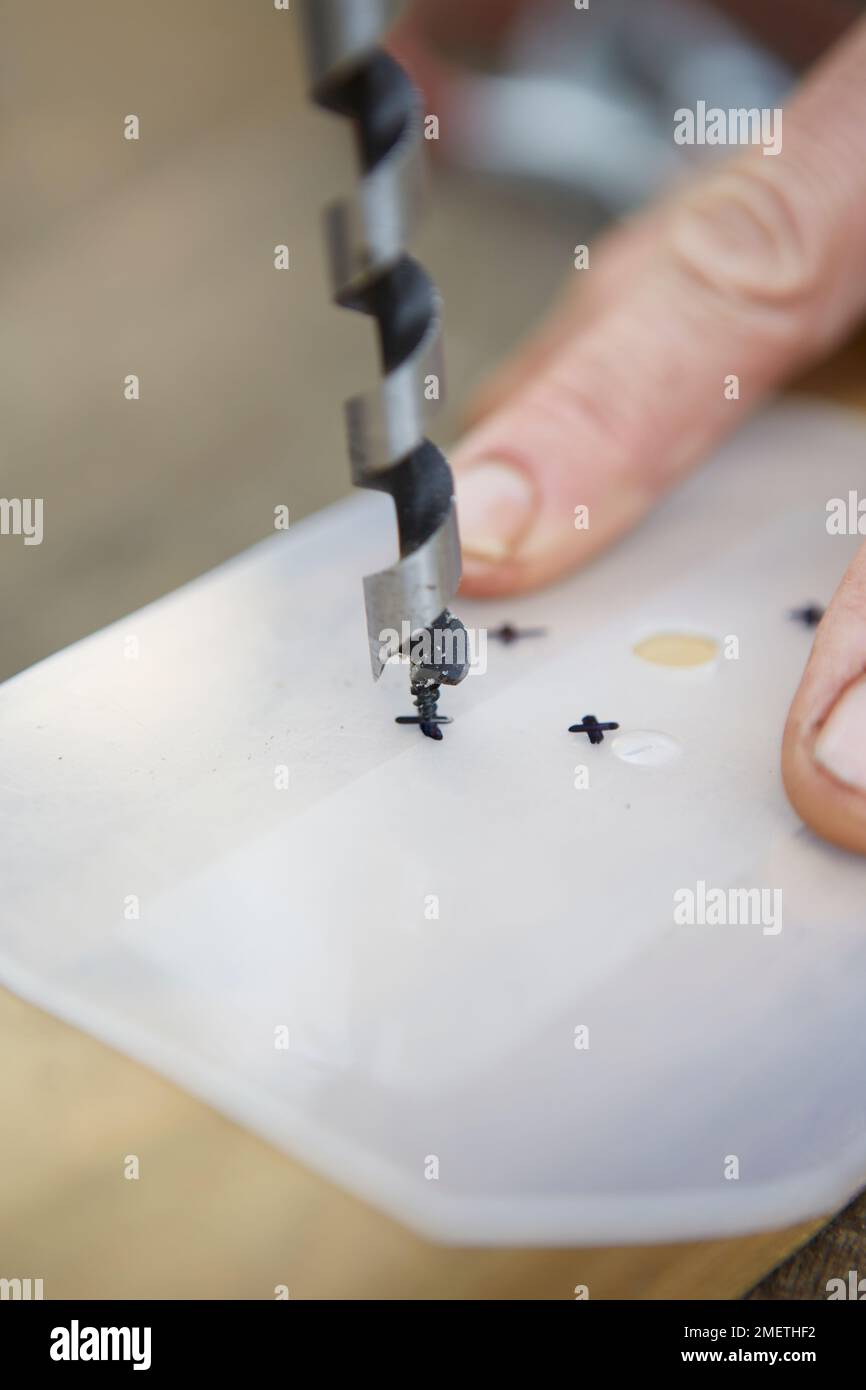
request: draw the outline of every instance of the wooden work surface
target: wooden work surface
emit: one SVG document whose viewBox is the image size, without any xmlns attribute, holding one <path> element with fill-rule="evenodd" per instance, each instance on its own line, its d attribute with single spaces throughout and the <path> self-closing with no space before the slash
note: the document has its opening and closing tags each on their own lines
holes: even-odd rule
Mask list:
<svg viewBox="0 0 866 1390">
<path fill-rule="evenodd" d="M 226 0 L 119 0 L 50 7 L 9 0 L 4 43 L 15 57 L 0 175 L 7 196 L 0 239 L 6 273 L 0 299 L 0 336 L 6 337 L 3 416 L 10 447 L 4 492 L 45 498 L 46 541 L 39 549 L 0 546 L 0 587 L 16 599 L 3 613 L 0 679 L 202 572 L 267 533 L 274 504 L 288 502 L 295 518 L 345 493 L 348 481 L 339 401 L 373 373 L 367 326 L 327 308 L 316 211 L 327 190 L 331 134 L 302 108 L 291 44 L 273 26 L 275 12 Z M 275 1285 L 288 1284 L 292 1297 L 567 1298 L 583 1283 L 594 1298 L 734 1297 L 807 1239 L 813 1226 L 722 1242 L 600 1250 L 458 1250 L 429 1245 L 259 1141 L 151 1072 L 0 990 L 0 1277 L 43 1278 L 46 1297 L 272 1298 Z M 460 408 L 489 363 L 533 321 L 569 270 L 581 216 L 449 178 L 443 180 L 419 245 L 445 292 L 452 408 L 443 433 L 454 432 Z M 863 349 L 826 369 L 812 384 L 826 394 L 866 402 Z M 279 241 L 289 243 L 296 274 L 275 285 L 269 257 Z M 140 111 L 145 138 L 135 147 L 121 141 L 120 120 Z M 118 386 L 129 371 L 141 372 L 142 398 L 131 412 Z M 140 1180 L 122 1175 L 128 1153 L 140 1158 Z"/>
</svg>

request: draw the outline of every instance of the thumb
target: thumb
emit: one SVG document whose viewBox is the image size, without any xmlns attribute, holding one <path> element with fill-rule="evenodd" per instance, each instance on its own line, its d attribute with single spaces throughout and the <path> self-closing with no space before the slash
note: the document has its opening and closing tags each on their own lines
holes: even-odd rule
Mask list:
<svg viewBox="0 0 866 1390">
<path fill-rule="evenodd" d="M 861 546 L 820 624 L 809 661 L 791 707 L 783 741 L 783 779 L 793 807 L 818 834 L 842 847 L 866 853 L 866 545 Z"/>
<path fill-rule="evenodd" d="M 866 306 L 866 81 L 866 20 L 825 59 L 785 112 L 782 152 L 770 158 L 755 146 L 680 197 L 657 220 L 651 252 L 641 251 L 639 276 L 628 277 L 603 310 L 555 337 L 553 349 L 529 367 L 522 383 L 464 441 L 453 457 L 464 558 L 464 591 L 495 596 L 548 582 L 588 559 L 642 517 L 654 502 L 776 385 L 840 341 Z"/>
<path fill-rule="evenodd" d="M 783 740 L 782 769 L 787 794 L 797 812 L 819 835 L 846 848 L 866 853 L 866 544 L 858 551 L 817 631 L 813 651 L 790 711 Z"/>
</svg>

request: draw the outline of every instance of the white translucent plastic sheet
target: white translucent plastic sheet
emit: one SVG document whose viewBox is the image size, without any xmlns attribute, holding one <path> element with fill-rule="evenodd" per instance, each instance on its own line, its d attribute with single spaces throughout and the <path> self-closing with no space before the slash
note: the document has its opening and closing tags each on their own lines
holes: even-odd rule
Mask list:
<svg viewBox="0 0 866 1390">
<path fill-rule="evenodd" d="M 826 535 L 825 503 L 863 481 L 866 426 L 838 410 L 802 404 L 777 409 L 755 423 L 611 556 L 558 588 L 510 603 L 457 605 L 466 623 L 543 625 L 547 635 L 488 650 L 488 670 L 442 698 L 455 720 L 439 745 L 392 721 L 409 710 L 404 669 L 389 669 L 377 688 L 370 680 L 359 580 L 393 554 L 393 521 L 381 498 L 355 497 L 0 687 L 0 840 L 3 846 L 0 978 L 14 990 L 156 1068 L 257 1132 L 424 1232 L 459 1242 L 629 1242 L 741 1232 L 829 1211 L 866 1180 L 866 864 L 820 845 L 798 824 L 781 791 L 777 755 L 784 716 L 810 648 L 811 632 L 787 616 L 796 605 L 828 601 L 858 541 Z M 674 925 L 673 894 L 697 884 L 782 889 L 783 929 Z M 644 663 L 632 651 L 636 638 L 671 629 L 738 638 L 740 657 L 682 673 Z M 588 711 L 627 730 L 656 730 L 677 740 L 683 755 L 665 767 L 632 766 L 566 729 Z M 590 788 L 574 788 L 576 765 L 589 767 Z M 589 1028 L 589 1049 L 574 1047 L 579 1026 Z"/>
</svg>

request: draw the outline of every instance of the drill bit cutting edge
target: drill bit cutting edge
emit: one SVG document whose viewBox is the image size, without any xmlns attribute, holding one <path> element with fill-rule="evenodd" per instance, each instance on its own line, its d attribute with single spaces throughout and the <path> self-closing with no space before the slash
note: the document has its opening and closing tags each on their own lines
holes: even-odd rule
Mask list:
<svg viewBox="0 0 866 1390">
<path fill-rule="evenodd" d="M 425 416 L 430 396 L 441 397 L 440 298 L 426 271 L 405 250 L 420 201 L 423 173 L 422 111 L 417 91 L 402 67 L 379 44 L 400 5 L 394 0 L 304 0 L 303 15 L 312 98 L 317 104 L 354 122 L 361 177 L 355 194 L 326 208 L 326 240 L 335 303 L 373 317 L 378 333 L 383 381 L 369 393 L 348 399 L 345 408 L 354 485 L 389 493 L 395 504 L 401 558 L 394 566 L 363 578 L 372 675 L 378 679 L 388 658 L 398 653 L 409 659 L 411 688 L 419 714 L 399 721 L 417 723 L 426 736 L 441 740 L 444 718 L 436 713 L 441 684 L 457 684 L 469 673 L 467 631 L 448 610 L 462 575 L 452 473 L 441 451 L 425 436 Z"/>
</svg>

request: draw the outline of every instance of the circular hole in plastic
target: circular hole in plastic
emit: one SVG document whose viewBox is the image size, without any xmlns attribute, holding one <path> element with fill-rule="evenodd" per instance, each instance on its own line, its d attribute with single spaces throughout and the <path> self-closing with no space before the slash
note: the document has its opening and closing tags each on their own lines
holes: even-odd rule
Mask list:
<svg viewBox="0 0 866 1390">
<path fill-rule="evenodd" d="M 711 665 L 719 656 L 719 645 L 716 639 L 697 633 L 667 631 L 646 636 L 634 644 L 633 651 L 639 658 L 652 664 L 675 669 L 691 669 Z"/>
<path fill-rule="evenodd" d="M 635 730 L 619 734 L 613 739 L 611 747 L 614 754 L 623 761 L 630 764 L 647 767 L 660 767 L 677 761 L 682 755 L 682 746 L 669 735 L 658 731 Z"/>
</svg>

